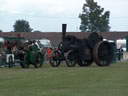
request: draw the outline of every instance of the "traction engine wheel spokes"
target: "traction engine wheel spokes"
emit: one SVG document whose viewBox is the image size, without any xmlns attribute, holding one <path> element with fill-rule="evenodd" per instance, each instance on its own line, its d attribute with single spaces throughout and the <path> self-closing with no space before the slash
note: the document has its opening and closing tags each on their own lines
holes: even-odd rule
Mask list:
<svg viewBox="0 0 128 96">
<path fill-rule="evenodd" d="M 13 57 L 10 55 L 8 59 L 9 59 L 9 68 L 12 68 L 13 64 Z"/>
<path fill-rule="evenodd" d="M 77 63 L 79 66 L 85 67 L 89 66 L 94 62 L 91 60 L 87 61 L 85 60 L 81 61 L 83 60 L 78 60 Z"/>
<path fill-rule="evenodd" d="M 66 60 L 66 63 L 68 67 L 74 67 L 76 65 L 76 61 L 74 60 L 68 60 L 70 59 Z"/>
<path fill-rule="evenodd" d="M 60 65 L 61 61 L 59 60 L 55 60 L 52 58 L 51 57 L 49 61 L 52 67 L 58 67 Z"/>
<path fill-rule="evenodd" d="M 28 68 L 29 66 L 28 55 L 25 55 L 24 57 L 24 61 L 20 63 L 21 67 L 24 68 Z"/>
<path fill-rule="evenodd" d="M 35 67 L 38 68 L 42 67 L 43 63 L 43 57 L 41 53 L 37 53 L 36 56 L 36 62 Z"/>
<path fill-rule="evenodd" d="M 49 58 L 49 62 L 52 67 L 58 67 L 60 65 L 61 61 L 56 58 L 58 57 L 59 53 L 54 51 L 55 52 L 53 52 L 49 55 L 52 57 Z"/>
<path fill-rule="evenodd" d="M 76 65 L 76 61 L 73 57 L 73 56 L 72 52 L 74 51 L 70 50 L 66 53 L 65 54 L 65 61 L 68 67 L 74 67 Z"/>
<path fill-rule="evenodd" d="M 93 56 L 94 60 L 98 66 L 108 66 L 112 63 L 113 57 L 113 49 L 111 45 L 109 45 L 111 44 L 105 41 L 101 41 L 99 42 L 95 45 L 95 46 L 93 50 Z"/>
</svg>

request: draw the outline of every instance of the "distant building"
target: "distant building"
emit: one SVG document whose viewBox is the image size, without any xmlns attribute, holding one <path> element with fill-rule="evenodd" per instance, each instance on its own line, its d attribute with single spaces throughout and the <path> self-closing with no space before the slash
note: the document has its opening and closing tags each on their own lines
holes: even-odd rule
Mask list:
<svg viewBox="0 0 128 96">
<path fill-rule="evenodd" d="M 23 37 L 28 40 L 38 39 L 42 39 L 45 38 L 49 40 L 50 40 L 51 44 L 53 47 L 57 47 L 60 42 L 61 42 L 62 34 L 61 32 L 20 32 L 22 33 L 14 32 L 0 32 L 0 37 L 14 37 L 18 35 L 19 33 L 21 37 Z M 103 37 L 104 38 L 110 40 L 112 40 L 116 42 L 116 40 L 126 38 L 128 36 L 128 32 L 101 32 L 101 34 Z M 88 38 L 88 36 L 89 32 L 67 32 L 68 35 L 73 35 L 77 37 L 78 38 L 82 38 L 80 39 L 84 38 Z"/>
</svg>

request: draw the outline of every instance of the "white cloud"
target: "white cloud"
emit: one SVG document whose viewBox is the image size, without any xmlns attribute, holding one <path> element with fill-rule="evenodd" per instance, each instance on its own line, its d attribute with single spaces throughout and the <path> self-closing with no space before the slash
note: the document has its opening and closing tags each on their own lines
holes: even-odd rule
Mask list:
<svg viewBox="0 0 128 96">
<path fill-rule="evenodd" d="M 3 4 L 1 4 L 0 9 L 1 11 L 9 12 L 9 13 L 13 13 L 13 12 L 20 12 L 21 10 L 20 10 L 21 9 L 21 6 L 20 5 L 23 5 L 21 4 L 22 2 L 19 1 L 19 2 L 16 2 L 17 0 L 5 0 L 5 2 Z M 16 2 L 16 3 L 15 3 Z M 16 3 L 17 3 L 17 4 Z"/>
<path fill-rule="evenodd" d="M 0 24 L 4 26 L 6 25 L 13 21 L 14 23 L 15 19 L 17 19 L 24 18 L 28 20 L 29 19 L 32 24 L 37 24 L 33 26 L 35 27 L 38 25 L 39 25 L 38 21 L 40 21 L 40 25 L 46 24 L 48 27 L 48 25 L 55 22 L 59 24 L 64 22 L 67 23 L 67 22 L 74 25 L 70 26 L 73 28 L 79 25 L 80 23 L 80 19 L 78 17 L 79 13 L 83 12 L 82 11 L 83 4 L 85 3 L 85 0 L 0 0 L 0 12 L 4 14 L 0 16 L 3 20 L 2 24 Z M 110 15 L 112 18 L 110 18 L 113 26 L 116 26 L 116 25 L 120 26 L 119 22 L 113 23 L 116 20 L 113 20 L 112 21 L 113 17 L 121 17 L 120 19 L 123 21 L 124 20 L 127 22 L 121 23 L 127 25 L 128 25 L 127 20 L 123 19 L 123 20 L 121 18 L 126 17 L 128 17 L 128 13 L 126 11 L 128 8 L 127 3 L 128 5 L 128 0 L 95 0 L 93 1 L 97 1 L 100 6 L 106 9 L 105 10 L 105 11 L 108 10 L 112 13 Z M 78 19 L 70 19 L 72 20 L 56 18 L 54 20 L 54 18 L 50 21 L 49 18 L 43 18 L 44 17 L 56 17 L 73 18 L 78 18 Z M 36 17 L 36 15 L 38 20 L 34 20 L 32 19 L 36 19 L 32 17 Z M 7 13 L 6 18 L 5 17 L 4 13 Z M 13 17 L 10 17 L 10 14 L 13 14 Z M 117 30 L 121 27 L 114 27 L 118 29 Z M 44 28 L 49 30 L 51 29 L 49 28 Z M 45 23 L 44 24 L 44 19 L 45 19 Z M 4 21 L 5 23 L 4 25 L 3 23 Z M 40 27 L 39 28 L 35 28 L 38 29 L 42 27 Z M 31 16 L 26 16 L 29 15 Z M 73 30 L 75 29 L 70 29 Z M 10 25 L 12 25 L 11 23 Z M 20 15 L 17 15 L 18 14 Z M 10 20 L 12 21 L 9 21 Z M 76 23 L 73 23 L 74 22 Z M 6 28 L 7 30 L 7 27 Z"/>
<path fill-rule="evenodd" d="M 48 15 L 65 14 L 70 15 L 79 14 L 82 10 L 83 3 L 85 3 L 85 0 L 1 0 L 0 3 L 0 11 L 5 11 L 11 13 L 22 13 L 26 14 L 25 13 L 29 14 L 33 13 L 38 14 Z M 102 5 L 100 6 L 106 9 L 104 10 L 108 10 L 110 11 L 112 15 L 121 15 L 123 16 L 128 15 L 128 13 L 124 11 L 127 9 L 128 0 L 93 0 L 97 2 L 98 2 L 99 5 Z"/>
<path fill-rule="evenodd" d="M 98 2 L 98 6 L 99 5 L 104 8 L 106 9 L 104 10 L 109 10 L 111 13 L 112 17 L 117 17 L 128 16 L 128 13 L 126 11 L 128 7 L 128 0 L 94 0 Z"/>
<path fill-rule="evenodd" d="M 0 6 L 0 10 L 3 11 L 14 13 L 16 12 L 23 13 L 34 13 L 38 14 L 37 13 L 50 15 L 63 14 L 61 13 L 69 14 L 73 13 L 81 9 L 82 8 L 81 1 L 84 1 L 82 0 L 4 0 L 5 3 L 1 3 Z"/>
</svg>

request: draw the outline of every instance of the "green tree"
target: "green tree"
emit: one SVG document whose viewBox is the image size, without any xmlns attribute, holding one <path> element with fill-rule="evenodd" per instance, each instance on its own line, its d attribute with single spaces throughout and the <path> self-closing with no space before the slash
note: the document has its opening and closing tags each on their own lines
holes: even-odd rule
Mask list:
<svg viewBox="0 0 128 96">
<path fill-rule="evenodd" d="M 0 32 L 4 32 L 1 30 L 0 28 Z"/>
<path fill-rule="evenodd" d="M 15 32 L 32 32 L 32 30 L 34 29 L 30 28 L 29 22 L 25 20 L 16 20 L 15 24 L 13 25 L 14 31 Z"/>
<path fill-rule="evenodd" d="M 83 5 L 83 10 L 82 12 L 79 16 L 80 20 L 81 18 L 81 23 L 80 28 L 81 32 L 108 32 L 110 30 L 109 21 L 110 12 L 108 11 L 104 12 L 104 8 L 100 8 L 102 7 L 96 4 L 98 3 L 93 1 L 95 0 L 86 0 L 86 4 Z"/>
<path fill-rule="evenodd" d="M 41 32 L 43 31 L 36 30 L 34 31 L 32 32 Z"/>
</svg>

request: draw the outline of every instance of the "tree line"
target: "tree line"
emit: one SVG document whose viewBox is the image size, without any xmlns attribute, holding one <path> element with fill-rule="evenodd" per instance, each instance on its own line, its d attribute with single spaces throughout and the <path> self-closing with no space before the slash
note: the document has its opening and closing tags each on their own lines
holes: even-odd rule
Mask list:
<svg viewBox="0 0 128 96">
<path fill-rule="evenodd" d="M 33 31 L 33 30 L 30 26 L 29 22 L 27 20 L 21 19 L 22 20 L 18 19 L 20 20 L 16 20 L 15 24 L 13 26 L 13 31 L 10 32 L 40 32 L 42 31 L 36 30 Z M 3 32 L 1 29 L 0 32 Z"/>
</svg>

